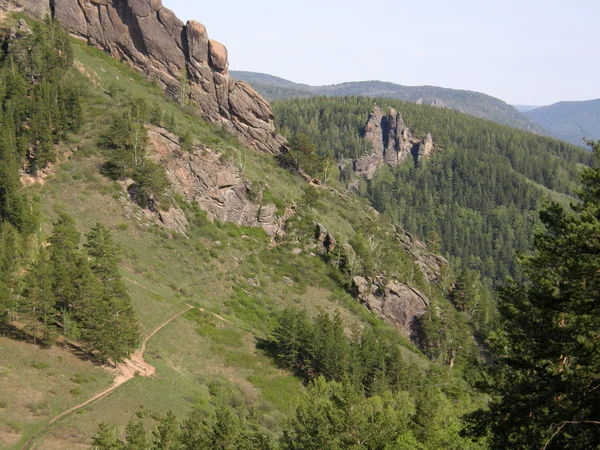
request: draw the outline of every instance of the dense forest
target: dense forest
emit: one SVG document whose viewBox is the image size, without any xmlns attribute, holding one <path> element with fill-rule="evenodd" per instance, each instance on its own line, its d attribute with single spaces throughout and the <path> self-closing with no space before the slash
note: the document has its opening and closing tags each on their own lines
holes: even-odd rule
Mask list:
<svg viewBox="0 0 600 450">
<path fill-rule="evenodd" d="M 368 113 L 374 104 L 393 107 L 400 111 L 411 130 L 419 137 L 431 132 L 437 150 L 431 159 L 417 167 L 411 161 L 394 169 L 383 165 L 373 180 L 361 183 L 358 193 L 370 199 L 374 207 L 397 223 L 454 259 L 458 267 L 478 271 L 489 281 L 504 281 L 508 275 L 520 280 L 523 274 L 516 261 L 516 253 L 526 253 L 532 244 L 533 230 L 544 197 L 561 200 L 570 198 L 577 189 L 579 169 L 590 163 L 590 153 L 566 143 L 499 125 L 452 111 L 382 99 L 351 97 L 337 99 L 320 97 L 274 103 L 279 128 L 288 136 L 305 135 L 314 143 L 319 154 L 336 159 L 342 166 L 342 179 L 352 177 L 350 166 L 344 160 L 358 158 L 369 149 L 362 136 Z"/>
</svg>

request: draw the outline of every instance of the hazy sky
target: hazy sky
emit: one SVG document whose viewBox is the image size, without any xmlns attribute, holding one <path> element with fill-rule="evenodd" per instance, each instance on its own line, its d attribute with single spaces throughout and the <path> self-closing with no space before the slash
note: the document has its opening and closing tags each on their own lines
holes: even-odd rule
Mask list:
<svg viewBox="0 0 600 450">
<path fill-rule="evenodd" d="M 600 39 L 597 29 L 600 12 L 600 0 L 381 0 L 377 1 L 335 0 L 245 0 L 211 1 L 163 0 L 163 4 L 174 11 L 182 20 L 194 19 L 206 25 L 210 37 L 228 46 L 231 69 L 262 72 L 313 85 L 377 79 L 407 85 L 431 85 L 480 91 L 500 98 L 512 104 L 544 105 L 563 100 L 585 100 L 600 97 Z"/>
</svg>

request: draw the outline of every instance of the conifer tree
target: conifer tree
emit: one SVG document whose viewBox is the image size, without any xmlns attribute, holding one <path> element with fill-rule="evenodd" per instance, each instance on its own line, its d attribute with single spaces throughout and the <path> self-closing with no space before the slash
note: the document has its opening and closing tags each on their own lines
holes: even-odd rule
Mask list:
<svg viewBox="0 0 600 450">
<path fill-rule="evenodd" d="M 86 247 L 91 260 L 91 270 L 96 276 L 100 283 L 99 294 L 94 300 L 92 310 L 87 317 L 86 328 L 92 346 L 102 361 L 111 360 L 116 363 L 120 361 L 134 350 L 139 342 L 139 329 L 134 311 L 116 261 L 117 249 L 113 243 L 110 231 L 101 224 L 97 224 L 87 235 Z"/>
<path fill-rule="evenodd" d="M 28 332 L 32 335 L 34 343 L 37 343 L 38 335 L 45 344 L 52 344 L 55 333 L 55 325 L 56 315 L 55 300 L 52 287 L 52 280 L 49 263 L 49 255 L 45 248 L 42 247 L 32 267 L 25 278 L 25 289 L 23 293 L 24 301 L 22 303 L 21 311 L 24 313 Z"/>
<path fill-rule="evenodd" d="M 62 332 L 67 341 L 78 338 L 77 327 L 73 314 L 79 298 L 77 294 L 79 269 L 78 264 L 82 262 L 82 258 L 78 250 L 80 235 L 76 228 L 73 218 L 63 212 L 59 212 L 57 219 L 54 223 L 53 232 L 49 240 L 50 244 L 50 263 L 52 278 L 52 286 L 56 303 L 60 316 Z"/>
<path fill-rule="evenodd" d="M 579 193 L 580 203 L 572 205 L 570 212 L 554 202 L 547 206 L 540 215 L 546 229 L 536 235 L 533 256 L 524 260 L 527 277 L 526 282 L 509 286 L 502 290 L 500 296 L 501 328 L 493 340 L 496 359 L 490 373 L 489 391 L 496 396 L 488 411 L 482 411 L 472 416 L 469 430 L 478 435 L 489 435 L 492 448 L 516 448 L 580 449 L 597 448 L 600 444 L 600 282 L 600 148 L 597 142 L 592 144 L 596 161 L 595 168 L 584 169 L 582 176 L 583 188 Z"/>
</svg>

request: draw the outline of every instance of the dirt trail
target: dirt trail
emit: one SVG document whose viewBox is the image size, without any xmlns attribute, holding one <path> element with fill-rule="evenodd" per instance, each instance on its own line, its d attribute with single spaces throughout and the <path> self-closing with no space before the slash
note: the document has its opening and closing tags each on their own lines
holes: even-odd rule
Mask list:
<svg viewBox="0 0 600 450">
<path fill-rule="evenodd" d="M 168 320 L 157 327 L 145 338 L 140 349 L 135 352 L 131 357 L 131 359 L 127 359 L 118 365 L 113 371 L 116 375 L 114 382 L 110 387 L 94 396 L 85 402 L 73 407 L 50 420 L 46 426 L 33 435 L 23 446 L 21 450 L 29 450 L 33 448 L 36 439 L 51 428 L 54 424 L 64 417 L 97 401 L 103 398 L 137 375 L 147 377 L 154 376 L 156 369 L 144 360 L 144 355 L 148 341 L 159 331 L 167 325 L 195 307 L 187 304 L 187 308 L 173 316 Z"/>
</svg>

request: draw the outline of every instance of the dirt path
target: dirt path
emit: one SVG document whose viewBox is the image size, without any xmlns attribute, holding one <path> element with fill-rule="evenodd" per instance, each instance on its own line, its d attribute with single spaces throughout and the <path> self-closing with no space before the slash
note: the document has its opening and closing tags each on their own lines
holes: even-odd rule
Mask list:
<svg viewBox="0 0 600 450">
<path fill-rule="evenodd" d="M 36 439 L 51 428 L 54 424 L 64 417 L 97 401 L 103 398 L 137 375 L 147 377 L 154 376 L 156 369 L 144 360 L 144 355 L 148 341 L 159 331 L 164 327 L 195 307 L 187 304 L 187 308 L 173 316 L 168 320 L 157 327 L 145 338 L 140 349 L 135 352 L 131 357 L 131 359 L 127 359 L 118 365 L 113 371 L 116 375 L 114 382 L 109 388 L 97 394 L 85 402 L 73 407 L 50 420 L 42 429 L 29 438 L 22 448 L 22 450 L 29 450 L 33 448 Z"/>
</svg>

